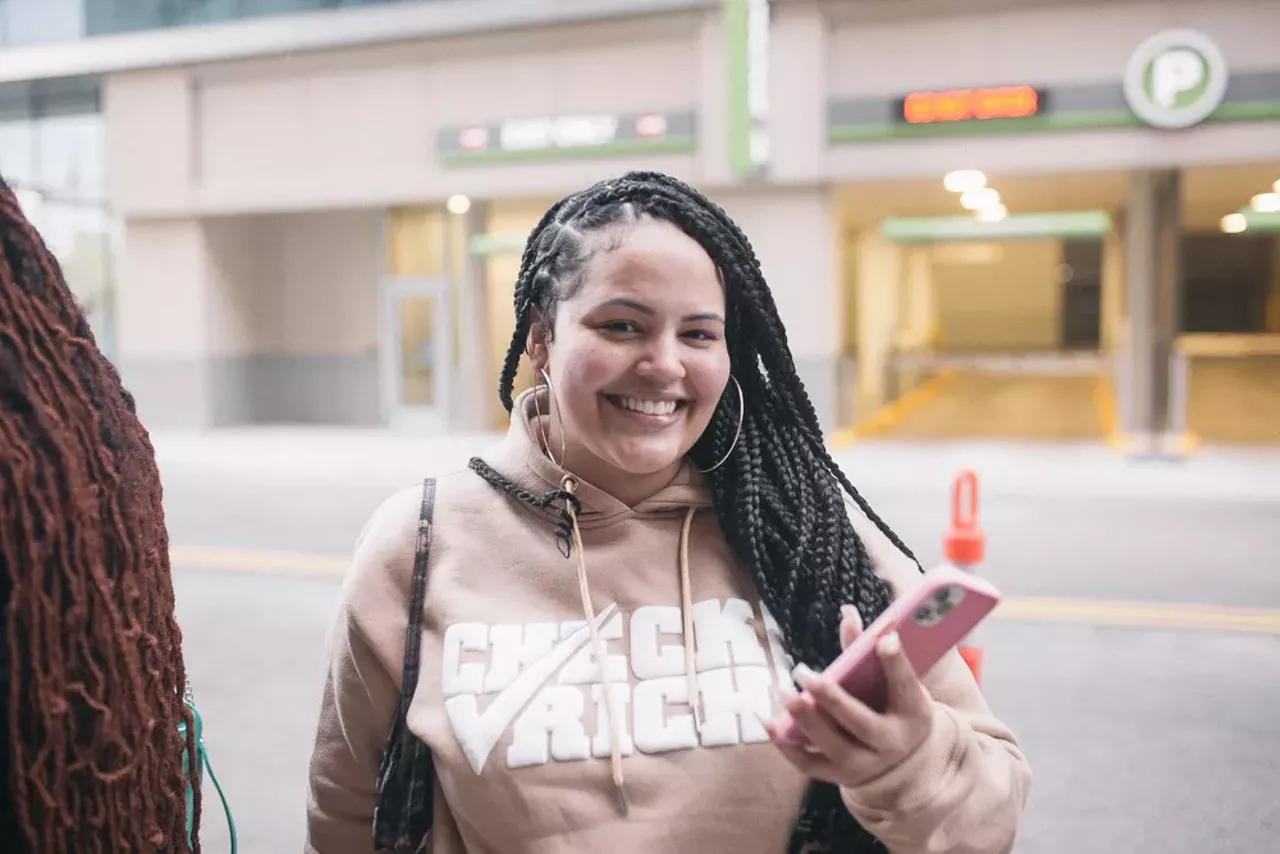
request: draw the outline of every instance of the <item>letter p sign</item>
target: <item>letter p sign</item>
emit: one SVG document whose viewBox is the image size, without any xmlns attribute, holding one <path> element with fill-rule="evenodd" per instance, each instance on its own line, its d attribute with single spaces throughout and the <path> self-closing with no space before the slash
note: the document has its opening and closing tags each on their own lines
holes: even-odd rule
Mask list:
<svg viewBox="0 0 1280 854">
<path fill-rule="evenodd" d="M 1228 75 L 1224 58 L 1216 46 L 1200 33 L 1186 30 L 1160 33 L 1140 45 L 1131 58 L 1127 69 L 1124 88 L 1126 99 L 1136 115 L 1147 123 L 1159 128 L 1185 128 L 1202 121 L 1220 105 L 1225 94 Z"/>
<path fill-rule="evenodd" d="M 1206 65 L 1196 52 L 1183 48 L 1176 48 L 1160 54 L 1150 63 L 1150 92 L 1152 99 L 1163 107 L 1170 108 L 1176 107 L 1182 100 L 1192 100 L 1196 89 L 1206 80 Z"/>
</svg>

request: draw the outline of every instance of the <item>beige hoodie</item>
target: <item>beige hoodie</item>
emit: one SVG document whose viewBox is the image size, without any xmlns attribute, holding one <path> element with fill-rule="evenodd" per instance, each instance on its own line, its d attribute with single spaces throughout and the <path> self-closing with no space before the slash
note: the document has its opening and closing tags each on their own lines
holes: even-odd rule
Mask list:
<svg viewBox="0 0 1280 854">
<path fill-rule="evenodd" d="M 432 854 L 552 854 L 605 851 L 782 854 L 808 783 L 769 742 L 758 717 L 772 717 L 780 708 L 779 691 L 795 691 L 775 626 L 719 530 L 702 477 L 687 469 L 659 493 L 632 508 L 588 484 L 579 485 L 581 546 L 567 561 L 554 540 L 554 522 L 487 483 L 467 469 L 438 481 L 419 683 L 406 721 L 433 752 L 437 773 Z M 343 593 L 312 763 L 308 809 L 307 854 L 370 854 L 377 768 L 397 702 L 421 489 L 393 495 L 374 515 L 362 535 Z M 1010 730 L 992 715 L 963 661 L 953 652 L 924 679 L 936 705 L 932 733 L 911 757 L 878 779 L 844 793 L 847 807 L 896 854 L 992 854 L 1011 850 L 1031 774 Z M 530 395 L 519 398 L 509 434 L 487 462 L 536 496 L 559 487 L 564 474 L 536 448 Z M 898 591 L 917 581 L 920 571 L 856 509 L 852 518 L 884 579 Z M 681 643 L 691 624 L 697 653 Z"/>
</svg>

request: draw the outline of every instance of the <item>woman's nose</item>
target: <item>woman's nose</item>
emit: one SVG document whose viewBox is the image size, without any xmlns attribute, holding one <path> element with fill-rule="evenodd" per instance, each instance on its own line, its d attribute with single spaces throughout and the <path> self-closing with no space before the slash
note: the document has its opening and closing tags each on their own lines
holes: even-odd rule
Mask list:
<svg viewBox="0 0 1280 854">
<path fill-rule="evenodd" d="M 686 375 L 683 363 L 680 357 L 680 350 L 677 342 L 670 340 L 663 339 L 654 342 L 638 363 L 637 368 L 640 374 L 658 379 L 681 379 Z"/>
</svg>

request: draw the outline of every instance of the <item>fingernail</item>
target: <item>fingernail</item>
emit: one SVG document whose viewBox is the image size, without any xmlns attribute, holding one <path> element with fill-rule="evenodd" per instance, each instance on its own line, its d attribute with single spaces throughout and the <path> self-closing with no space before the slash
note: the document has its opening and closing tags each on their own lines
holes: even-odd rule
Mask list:
<svg viewBox="0 0 1280 854">
<path fill-rule="evenodd" d="M 855 623 L 860 631 L 863 627 L 863 625 L 860 614 L 854 606 L 846 604 L 841 607 L 841 612 L 844 619 Z"/>
<path fill-rule="evenodd" d="M 897 632 L 890 632 L 881 639 L 878 644 L 879 652 L 884 655 L 896 655 L 901 649 L 901 641 Z"/>
<path fill-rule="evenodd" d="M 813 670 L 803 663 L 799 663 L 791 670 L 791 674 L 796 683 L 802 686 L 815 678 L 817 674 Z"/>
</svg>

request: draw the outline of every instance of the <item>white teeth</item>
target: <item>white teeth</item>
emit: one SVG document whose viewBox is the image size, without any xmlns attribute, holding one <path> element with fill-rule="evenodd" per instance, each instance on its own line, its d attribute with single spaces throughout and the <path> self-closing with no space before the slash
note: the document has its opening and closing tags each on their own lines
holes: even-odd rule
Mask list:
<svg viewBox="0 0 1280 854">
<path fill-rule="evenodd" d="M 619 399 L 623 407 L 630 410 L 651 415 L 670 415 L 677 409 L 677 403 L 673 401 L 662 401 L 646 400 L 628 397 Z"/>
</svg>

